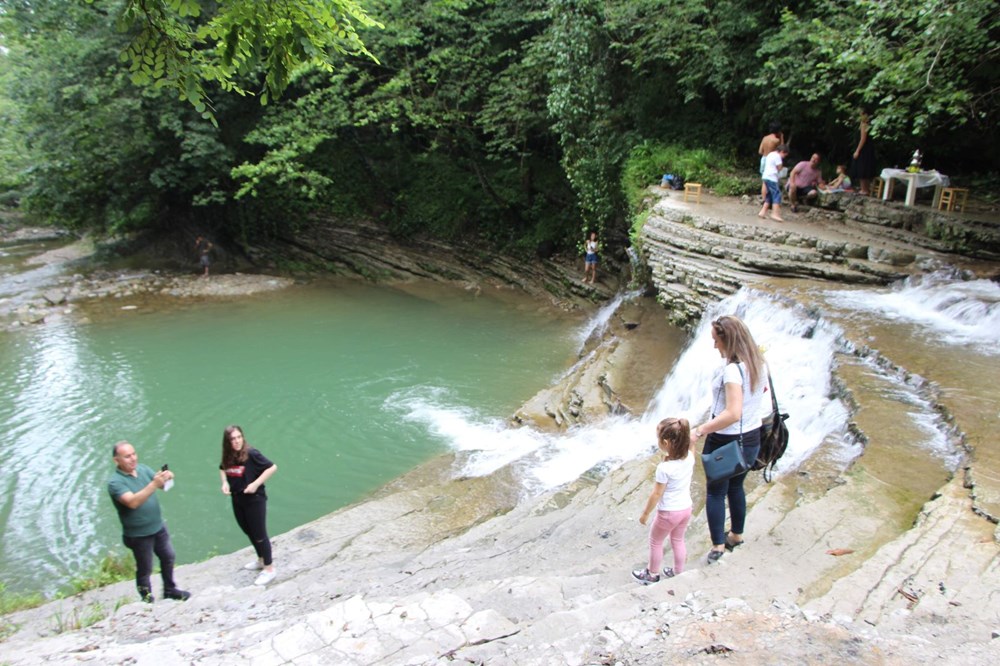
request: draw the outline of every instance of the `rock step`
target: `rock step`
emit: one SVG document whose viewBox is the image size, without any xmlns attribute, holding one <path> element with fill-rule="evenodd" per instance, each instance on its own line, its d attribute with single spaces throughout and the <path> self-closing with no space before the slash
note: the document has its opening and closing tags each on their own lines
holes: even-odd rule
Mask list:
<svg viewBox="0 0 1000 666">
<path fill-rule="evenodd" d="M 920 258 L 910 250 L 890 243 L 863 242 L 855 238 L 845 238 L 825 227 L 814 234 L 783 228 L 772 228 L 751 222 L 742 223 L 723 220 L 659 204 L 647 222 L 649 238 L 717 260 L 730 260 L 757 272 L 781 271 L 777 273 L 848 281 L 854 273 L 860 273 L 857 278 L 859 282 L 890 281 L 906 274 L 898 267 L 910 265 Z"/>
<path fill-rule="evenodd" d="M 684 327 L 697 320 L 707 305 L 734 293 L 740 286 L 772 276 L 811 278 L 857 284 L 886 284 L 950 263 L 950 258 L 937 252 L 953 250 L 955 244 L 920 232 L 935 224 L 964 239 L 990 236 L 989 225 L 969 222 L 963 229 L 974 230 L 959 235 L 954 217 L 895 207 L 859 197 L 832 203 L 830 211 L 814 207 L 781 223 L 756 218 L 756 207 L 750 203 L 712 197 L 704 204 L 687 204 L 678 197 L 653 188 L 646 202 L 648 212 L 640 237 L 645 261 L 661 302 L 670 310 L 670 322 Z M 992 240 L 987 240 L 985 253 L 989 254 Z"/>
<path fill-rule="evenodd" d="M 975 515 L 971 509 L 971 500 L 959 479 L 954 479 L 943 488 L 942 494 L 925 505 L 912 528 L 881 548 L 859 568 L 837 581 L 826 595 L 809 604 L 810 608 L 823 613 L 847 613 L 873 625 L 899 628 L 909 616 L 947 617 L 954 626 L 966 626 L 962 619 L 966 615 L 981 615 L 984 609 L 993 605 L 991 599 L 1000 576 L 1000 556 L 993 538 L 992 525 Z M 960 548 L 948 547 L 957 542 L 964 543 Z M 971 543 L 968 535 L 979 535 Z"/>
<path fill-rule="evenodd" d="M 550 260 L 520 259 L 471 245 L 449 244 L 421 238 L 401 240 L 394 237 L 383 227 L 372 222 L 357 221 L 350 224 L 329 220 L 300 231 L 298 235 L 278 238 L 249 249 L 248 254 L 258 263 L 272 263 L 287 268 L 296 264 L 323 272 L 360 275 L 374 281 L 423 279 L 465 283 L 470 290 L 489 287 L 517 288 L 568 309 L 610 299 L 618 289 L 617 279 L 607 279 L 609 270 L 616 275 L 623 269 L 610 257 L 603 257 L 598 281 L 592 285 L 582 283 L 583 260 L 557 255 Z"/>
<path fill-rule="evenodd" d="M 945 253 L 956 253 L 971 257 L 993 260 L 1000 260 L 1000 224 L 995 213 L 963 213 L 943 212 L 923 207 L 909 207 L 897 202 L 884 202 L 873 198 L 853 196 L 822 197 L 819 202 L 825 209 L 836 215 L 836 219 L 847 227 L 860 231 L 872 237 L 881 238 Z"/>
</svg>

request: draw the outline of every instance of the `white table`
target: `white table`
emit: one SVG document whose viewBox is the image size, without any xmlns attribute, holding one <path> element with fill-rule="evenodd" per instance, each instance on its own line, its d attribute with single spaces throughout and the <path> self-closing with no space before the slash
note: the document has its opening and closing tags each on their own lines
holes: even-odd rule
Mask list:
<svg viewBox="0 0 1000 666">
<path fill-rule="evenodd" d="M 907 183 L 907 190 L 905 200 L 905 206 L 911 206 L 915 205 L 916 188 L 935 186 L 933 204 L 935 208 L 940 200 L 941 189 L 950 185 L 950 180 L 947 176 L 936 171 L 921 171 L 913 173 L 900 169 L 887 168 L 882 170 L 880 175 L 884 182 L 883 194 L 882 199 L 886 201 L 891 199 L 893 191 L 893 180 L 899 180 Z"/>
</svg>

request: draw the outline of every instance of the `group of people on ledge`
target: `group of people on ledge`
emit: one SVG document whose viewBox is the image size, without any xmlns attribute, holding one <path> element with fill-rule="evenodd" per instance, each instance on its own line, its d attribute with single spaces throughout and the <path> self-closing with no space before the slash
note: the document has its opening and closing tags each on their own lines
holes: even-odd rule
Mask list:
<svg viewBox="0 0 1000 666">
<path fill-rule="evenodd" d="M 759 145 L 760 171 L 762 179 L 761 196 L 763 204 L 758 216 L 762 218 L 768 217 L 776 221 L 783 221 L 781 214 L 782 192 L 781 180 L 787 179 L 785 185 L 793 212 L 798 212 L 800 200 L 813 200 L 821 193 L 854 192 L 854 183 L 846 165 L 841 163 L 836 166 L 836 177 L 828 182 L 824 181 L 820 167 L 821 155 L 817 152 L 812 154 L 810 159 L 797 162 L 789 173 L 785 162 L 789 153 L 789 147 L 785 141 L 780 124 L 774 123 L 769 128 L 768 134 L 763 137 Z M 871 182 L 876 172 L 874 145 L 869 135 L 870 121 L 867 111 L 861 109 L 857 145 L 854 151 L 850 172 L 859 183 L 858 193 L 866 196 L 870 194 Z"/>
<path fill-rule="evenodd" d="M 712 405 L 709 419 L 692 428 L 687 418 L 666 418 L 656 426 L 656 442 L 663 459 L 656 467 L 654 483 L 638 522 L 650 526 L 648 565 L 631 573 L 643 585 L 683 573 L 687 558 L 685 535 L 693 510 L 691 491 L 697 443 L 705 437 L 703 453 L 710 453 L 736 440 L 746 461 L 756 460 L 760 446 L 762 421 L 768 414 L 768 367 L 746 324 L 736 316 L 721 316 L 710 324 L 713 345 L 723 359 L 712 381 Z M 124 545 L 133 552 L 136 565 L 135 582 L 141 600 L 154 602 L 151 580 L 154 556 L 159 559 L 163 598 L 184 601 L 191 593 L 179 588 L 174 578 L 175 554 L 157 496 L 158 491 L 169 491 L 175 475 L 165 464 L 158 472 L 140 462 L 133 444 L 122 440 L 112 447 L 116 468 L 106 486 L 122 525 Z M 236 523 L 248 537 L 258 557 L 242 567 L 259 573 L 253 583 L 262 587 L 274 580 L 276 573 L 266 523 L 266 483 L 277 470 L 276 465 L 246 441 L 242 427 L 233 424 L 224 429 L 219 469 L 222 494 L 230 496 Z M 746 471 L 726 479 L 706 480 L 706 514 L 712 545 L 706 560 L 711 563 L 743 544 L 746 515 L 745 483 Z M 665 542 L 669 537 L 674 565 L 661 568 Z M 730 529 L 725 531 L 726 503 L 729 507 Z"/>
<path fill-rule="evenodd" d="M 133 553 L 136 566 L 135 580 L 140 599 L 152 603 L 154 599 L 151 582 L 154 555 L 159 561 L 163 598 L 183 601 L 191 597 L 189 592 L 179 588 L 174 579 L 175 554 L 157 496 L 157 491 L 168 491 L 173 485 L 174 474 L 165 464 L 158 472 L 140 462 L 134 446 L 125 440 L 113 445 L 113 458 L 116 468 L 106 486 L 122 525 L 124 545 Z M 233 512 L 239 527 L 249 538 L 258 558 L 242 567 L 248 570 L 260 572 L 254 581 L 255 585 L 264 586 L 274 580 L 276 573 L 272 557 L 271 543 L 266 528 L 266 482 L 277 470 L 277 466 L 246 442 L 241 426 L 232 425 L 224 429 L 220 467 L 221 492 L 231 497 Z"/>
<path fill-rule="evenodd" d="M 653 486 L 639 519 L 642 525 L 650 524 L 648 560 L 645 567 L 632 571 L 633 578 L 644 586 L 684 572 L 687 559 L 685 535 L 693 510 L 691 491 L 697 443 L 704 437 L 703 453 L 709 454 L 731 442 L 737 441 L 746 461 L 756 461 L 760 447 L 762 420 L 769 415 L 768 369 L 760 351 L 745 323 L 736 316 L 722 316 L 712 322 L 711 333 L 714 346 L 723 360 L 712 379 L 712 405 L 709 419 L 692 428 L 687 418 L 666 418 L 656 426 L 656 443 L 663 460 L 656 465 Z M 745 471 L 732 477 L 714 480 L 706 479 L 705 512 L 712 544 L 706 560 L 710 565 L 743 544 L 747 511 L 744 484 L 747 475 Z M 665 541 L 669 538 L 672 554 L 672 566 L 661 567 Z M 725 530 L 726 505 L 728 501 L 731 527 Z"/>
</svg>

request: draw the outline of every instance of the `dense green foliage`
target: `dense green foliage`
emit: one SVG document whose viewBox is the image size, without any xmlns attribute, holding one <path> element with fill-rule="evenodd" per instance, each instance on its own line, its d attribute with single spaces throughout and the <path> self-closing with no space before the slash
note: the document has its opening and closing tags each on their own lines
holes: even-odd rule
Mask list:
<svg viewBox="0 0 1000 666">
<path fill-rule="evenodd" d="M 650 184 L 650 174 L 654 174 L 654 179 L 661 174 L 672 173 L 680 176 L 686 181 L 697 182 L 719 194 L 736 195 L 759 190 L 760 182 L 756 174 L 749 174 L 733 150 L 727 152 L 718 148 L 686 148 L 677 144 L 659 144 L 647 141 L 633 147 L 623 170 L 622 181 L 627 192 L 638 193 Z"/>
<path fill-rule="evenodd" d="M 173 87 L 207 119 L 214 119 L 204 84 L 216 83 L 225 91 L 247 94 L 239 78 L 255 73 L 259 67 L 264 73 L 260 99 L 265 105 L 270 97 L 279 97 L 287 86 L 294 71 L 305 64 L 332 72 L 334 59 L 341 54 L 371 56 L 358 36 L 355 24 L 366 26 L 378 25 L 354 0 L 298 0 L 294 2 L 262 2 L 258 0 L 125 0 L 118 13 L 118 28 L 129 35 L 129 45 L 119 58 L 128 63 L 132 81 L 140 85 L 152 83 Z"/>
<path fill-rule="evenodd" d="M 630 194 L 671 170 L 726 194 L 756 189 L 757 144 L 770 120 L 784 123 L 795 159 L 820 150 L 828 166 L 848 159 L 856 141 L 856 107 L 869 106 L 880 164 L 902 164 L 915 147 L 923 149 L 926 163 L 958 178 L 995 172 L 1000 113 L 1000 10 L 993 0 L 800 0 L 779 5 L 741 0 L 312 0 L 267 3 L 247 0 L 0 0 L 0 160 L 0 202 L 17 200 L 36 217 L 81 228 L 205 230 L 223 239 L 244 240 L 328 217 L 378 219 L 399 236 L 472 237 L 507 246 L 575 248 L 585 229 L 598 229 L 608 245 L 627 241 Z"/>
</svg>

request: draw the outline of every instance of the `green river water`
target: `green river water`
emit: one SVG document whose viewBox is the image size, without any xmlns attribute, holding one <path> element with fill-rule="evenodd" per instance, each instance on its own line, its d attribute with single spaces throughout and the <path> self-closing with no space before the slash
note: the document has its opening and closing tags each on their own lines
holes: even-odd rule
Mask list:
<svg viewBox="0 0 1000 666">
<path fill-rule="evenodd" d="M 103 304 L 111 313 L 85 325 L 59 322 L 0 336 L 0 528 L 0 581 L 12 590 L 58 590 L 109 551 L 123 553 L 119 525 L 105 486 L 113 467 L 110 448 L 121 438 L 134 443 L 142 462 L 156 468 L 167 462 L 176 475 L 176 487 L 160 498 L 181 564 L 249 545 L 232 517 L 228 498 L 220 493 L 218 469 L 223 427 L 232 423 L 243 425 L 249 442 L 278 464 L 280 470 L 269 483 L 269 532 L 277 534 L 351 503 L 448 447 L 424 422 L 407 417 L 422 404 L 461 410 L 483 420 L 504 419 L 532 394 L 555 379 L 571 362 L 579 344 L 573 333 L 582 319 L 558 314 L 527 299 L 484 297 L 458 289 L 427 286 L 405 290 L 344 282 L 296 287 L 264 297 L 129 310 Z"/>
</svg>

